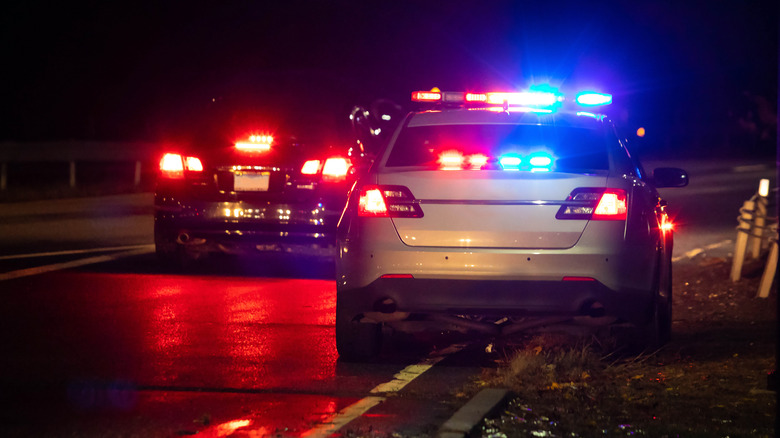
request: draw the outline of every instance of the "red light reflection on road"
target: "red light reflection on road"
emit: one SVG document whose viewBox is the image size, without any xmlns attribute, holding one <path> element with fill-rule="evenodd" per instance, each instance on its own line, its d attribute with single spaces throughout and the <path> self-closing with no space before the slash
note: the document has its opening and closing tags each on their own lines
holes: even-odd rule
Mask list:
<svg viewBox="0 0 780 438">
<path fill-rule="evenodd" d="M 157 384 L 178 384 L 200 386 L 259 387 L 301 385 L 314 381 L 333 380 L 337 355 L 333 340 L 332 327 L 334 323 L 335 293 L 333 282 L 325 280 L 165 276 L 136 276 L 145 286 L 136 290 L 143 305 L 138 316 L 144 321 L 145 347 L 154 358 L 148 371 Z"/>
</svg>

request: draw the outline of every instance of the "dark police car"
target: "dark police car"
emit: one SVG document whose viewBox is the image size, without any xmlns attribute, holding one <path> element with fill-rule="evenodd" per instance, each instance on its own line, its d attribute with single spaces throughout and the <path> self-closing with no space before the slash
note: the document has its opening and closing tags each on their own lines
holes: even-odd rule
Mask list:
<svg viewBox="0 0 780 438">
<path fill-rule="evenodd" d="M 154 237 L 157 255 L 165 261 L 178 266 L 212 253 L 247 255 L 272 252 L 325 257 L 333 257 L 335 227 L 344 205 L 355 167 L 362 155 L 346 148 L 316 147 L 302 143 L 289 136 L 273 136 L 263 131 L 251 131 L 232 141 L 225 138 L 193 140 L 185 146 L 169 148 L 161 155 L 155 193 Z"/>
</svg>

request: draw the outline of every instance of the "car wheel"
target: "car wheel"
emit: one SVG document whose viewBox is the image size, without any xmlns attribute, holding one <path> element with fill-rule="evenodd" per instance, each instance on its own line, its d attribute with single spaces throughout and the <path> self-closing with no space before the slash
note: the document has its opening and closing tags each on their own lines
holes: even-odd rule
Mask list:
<svg viewBox="0 0 780 438">
<path fill-rule="evenodd" d="M 650 317 L 647 323 L 639 328 L 639 335 L 641 346 L 645 349 L 655 349 L 659 348 L 670 341 L 672 328 L 672 273 L 671 261 L 668 261 L 664 272 L 659 273 L 659 277 L 653 299 L 653 303 L 650 312 Z"/>
<path fill-rule="evenodd" d="M 381 324 L 373 323 L 363 323 L 352 320 L 350 316 L 343 311 L 343 306 L 337 302 L 336 315 L 336 344 L 340 359 L 347 361 L 359 361 L 369 359 L 378 355 L 382 342 L 382 337 Z"/>
</svg>

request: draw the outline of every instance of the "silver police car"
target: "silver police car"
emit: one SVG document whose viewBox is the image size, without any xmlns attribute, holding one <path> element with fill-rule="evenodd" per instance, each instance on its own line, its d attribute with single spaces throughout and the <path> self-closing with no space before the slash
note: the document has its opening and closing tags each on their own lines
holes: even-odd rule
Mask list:
<svg viewBox="0 0 780 438">
<path fill-rule="evenodd" d="M 630 324 L 645 345 L 660 345 L 670 338 L 672 314 L 671 260 L 673 243 L 672 226 L 656 188 L 686 186 L 689 178 L 684 170 L 663 167 L 646 174 L 601 108 L 612 102 L 609 93 L 583 92 L 570 96 L 549 88 L 516 92 L 479 93 L 426 91 L 412 93 L 412 100 L 429 106 L 406 116 L 368 171 L 354 184 L 337 228 L 337 290 L 336 335 L 338 354 L 347 361 L 368 358 L 380 352 L 383 325 L 401 330 L 428 324 L 501 336 L 555 323 L 591 321 Z"/>
</svg>

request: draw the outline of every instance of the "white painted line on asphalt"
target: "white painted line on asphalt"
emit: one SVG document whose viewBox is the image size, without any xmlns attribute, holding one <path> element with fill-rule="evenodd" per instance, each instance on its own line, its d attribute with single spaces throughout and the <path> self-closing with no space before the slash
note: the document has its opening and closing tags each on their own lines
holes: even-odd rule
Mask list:
<svg viewBox="0 0 780 438">
<path fill-rule="evenodd" d="M 370 391 L 371 394 L 382 393 L 390 393 L 399 391 L 413 380 L 428 370 L 447 356 L 460 350 L 466 345 L 460 344 L 455 344 L 443 350 L 436 352 L 436 354 L 428 357 L 420 363 L 408 366 L 395 375 L 395 379 L 377 386 Z"/>
<path fill-rule="evenodd" d="M 95 248 L 76 250 L 68 250 L 51 252 L 47 252 L 24 254 L 20 254 L 0 256 L 0 261 L 5 260 L 13 260 L 30 258 L 69 255 L 94 253 L 131 250 L 145 248 L 149 246 L 147 243 L 143 245 L 136 245 L 112 247 Z"/>
<path fill-rule="evenodd" d="M 4 273 L 0 273 L 0 281 L 8 280 L 30 276 L 93 264 L 116 260 L 121 258 L 145 254 L 154 252 L 154 245 L 144 245 L 142 248 L 113 254 L 92 257 L 61 263 L 47 265 L 23 269 Z"/>
<path fill-rule="evenodd" d="M 706 251 L 722 247 L 733 243 L 733 241 L 729 239 L 720 242 L 714 243 L 701 248 L 698 248 L 688 251 L 681 256 L 673 257 L 671 262 L 676 262 L 685 259 L 691 259 L 700 254 Z"/>
<path fill-rule="evenodd" d="M 303 438 L 323 438 L 328 437 L 353 420 L 361 416 L 366 412 L 375 406 L 385 401 L 386 397 L 371 396 L 364 398 L 353 404 L 345 408 L 326 422 L 316 427 L 305 432 L 300 436 Z"/>
<path fill-rule="evenodd" d="M 387 397 L 383 396 L 368 396 L 345 408 L 318 426 L 303 433 L 300 437 L 311 438 L 324 438 L 328 437 L 375 406 L 385 401 Z M 378 385 L 369 392 L 372 394 L 385 394 L 397 392 L 419 376 L 449 355 L 459 351 L 464 348 L 466 344 L 454 344 L 442 350 L 433 353 L 419 363 L 408 366 L 395 375 L 393 380 Z"/>
</svg>

